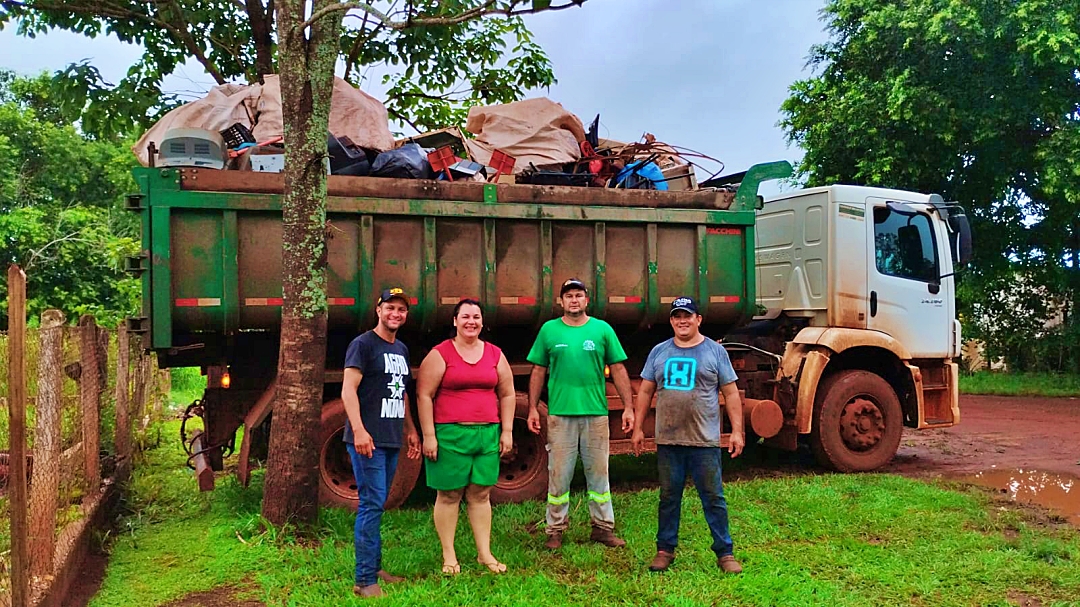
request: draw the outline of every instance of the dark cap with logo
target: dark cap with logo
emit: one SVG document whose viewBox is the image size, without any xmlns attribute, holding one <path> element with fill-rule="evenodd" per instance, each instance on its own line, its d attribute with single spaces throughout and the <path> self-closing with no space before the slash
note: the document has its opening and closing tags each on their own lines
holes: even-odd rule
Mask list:
<svg viewBox="0 0 1080 607">
<path fill-rule="evenodd" d="M 389 289 L 383 290 L 377 302 L 377 306 L 393 299 L 401 299 L 408 308 L 409 304 L 409 299 L 403 289 L 395 287 Z"/>
<path fill-rule="evenodd" d="M 699 314 L 697 305 L 692 298 L 686 297 L 678 297 L 672 302 L 671 309 L 669 313 L 669 316 L 680 310 L 695 315 Z"/>
<path fill-rule="evenodd" d="M 583 290 L 588 296 L 588 289 L 582 281 L 576 278 L 570 278 L 563 283 L 560 290 L 560 297 L 570 290 Z"/>
</svg>

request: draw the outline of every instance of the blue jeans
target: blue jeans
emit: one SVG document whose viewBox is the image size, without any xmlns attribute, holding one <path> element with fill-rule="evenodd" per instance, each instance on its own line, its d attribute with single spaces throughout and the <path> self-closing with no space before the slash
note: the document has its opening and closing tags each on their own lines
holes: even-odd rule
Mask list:
<svg viewBox="0 0 1080 607">
<path fill-rule="evenodd" d="M 712 550 L 719 556 L 733 555 L 733 545 L 729 530 L 727 508 L 723 492 L 721 476 L 721 451 L 719 447 L 701 447 L 658 445 L 657 450 L 660 488 L 659 519 L 657 537 L 657 550 L 674 553 L 677 546 L 683 492 L 687 475 L 692 478 L 702 503 L 704 513 L 713 538 Z"/>
<path fill-rule="evenodd" d="M 346 447 L 350 455 L 358 490 L 359 504 L 354 529 L 354 542 L 356 559 L 355 574 L 355 585 L 365 586 L 377 583 L 377 574 L 381 567 L 381 542 L 380 525 L 386 499 L 396 471 L 399 449 L 376 447 L 370 459 L 357 453 L 352 443 L 347 443 Z"/>
</svg>

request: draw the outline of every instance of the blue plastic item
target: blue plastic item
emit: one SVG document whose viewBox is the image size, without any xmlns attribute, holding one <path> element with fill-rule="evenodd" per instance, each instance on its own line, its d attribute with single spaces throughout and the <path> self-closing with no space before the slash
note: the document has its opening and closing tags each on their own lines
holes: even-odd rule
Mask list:
<svg viewBox="0 0 1080 607">
<path fill-rule="evenodd" d="M 668 185 L 663 174 L 658 166 L 654 163 L 650 162 L 639 168 L 641 161 L 628 165 L 615 176 L 615 187 L 621 187 L 629 189 L 643 189 L 668 190 Z"/>
</svg>

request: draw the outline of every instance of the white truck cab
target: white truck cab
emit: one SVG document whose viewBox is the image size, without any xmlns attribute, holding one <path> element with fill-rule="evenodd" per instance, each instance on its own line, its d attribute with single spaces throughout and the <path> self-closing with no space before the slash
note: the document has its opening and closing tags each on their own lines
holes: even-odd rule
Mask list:
<svg viewBox="0 0 1080 607">
<path fill-rule="evenodd" d="M 936 195 L 861 186 L 837 185 L 796 191 L 772 197 L 759 207 L 756 231 L 757 300 L 762 314 L 755 318 L 756 334 L 771 336 L 781 358 L 774 378 L 777 401 L 794 410 L 789 432 L 774 439 L 777 446 L 795 448 L 798 435 L 808 435 L 811 448 L 823 464 L 842 471 L 869 470 L 883 465 L 896 453 L 903 425 L 919 428 L 954 426 L 959 420 L 956 356 L 960 353 L 961 326 L 955 317 L 955 268 L 969 261 L 971 246 L 970 228 L 962 209 Z"/>
</svg>

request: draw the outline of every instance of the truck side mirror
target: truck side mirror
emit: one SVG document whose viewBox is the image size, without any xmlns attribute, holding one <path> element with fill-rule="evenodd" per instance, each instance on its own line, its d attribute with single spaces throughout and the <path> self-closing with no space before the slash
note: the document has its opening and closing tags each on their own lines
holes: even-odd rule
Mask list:
<svg viewBox="0 0 1080 607">
<path fill-rule="evenodd" d="M 954 260 L 958 266 L 964 266 L 971 262 L 973 255 L 973 247 L 971 230 L 969 220 L 962 210 L 950 210 L 948 221 L 951 229 L 956 240 L 953 243 L 954 249 Z"/>
</svg>

